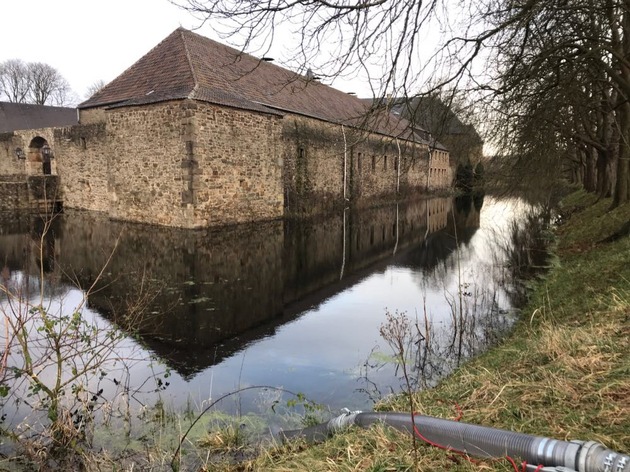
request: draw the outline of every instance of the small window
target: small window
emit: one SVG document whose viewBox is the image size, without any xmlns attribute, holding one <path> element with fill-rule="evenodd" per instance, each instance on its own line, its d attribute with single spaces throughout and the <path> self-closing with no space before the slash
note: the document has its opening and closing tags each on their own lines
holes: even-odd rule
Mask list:
<svg viewBox="0 0 630 472">
<path fill-rule="evenodd" d="M 383 170 L 387 171 L 387 157 L 386 154 L 383 158 Z"/>
<path fill-rule="evenodd" d="M 398 169 L 398 162 L 395 158 L 394 160 L 394 170 L 397 171 Z"/>
<path fill-rule="evenodd" d="M 80 137 L 80 145 L 83 150 L 87 149 L 87 141 L 85 137 Z"/>
<path fill-rule="evenodd" d="M 305 151 L 304 147 L 299 147 L 298 150 L 298 158 L 301 159 L 305 158 Z"/>
<path fill-rule="evenodd" d="M 375 171 L 376 169 L 376 157 L 374 154 L 372 157 L 372 166 L 371 164 L 372 171 Z"/>
<path fill-rule="evenodd" d="M 357 170 L 360 174 L 361 171 L 362 162 L 362 153 L 359 152 L 357 156 Z"/>
</svg>

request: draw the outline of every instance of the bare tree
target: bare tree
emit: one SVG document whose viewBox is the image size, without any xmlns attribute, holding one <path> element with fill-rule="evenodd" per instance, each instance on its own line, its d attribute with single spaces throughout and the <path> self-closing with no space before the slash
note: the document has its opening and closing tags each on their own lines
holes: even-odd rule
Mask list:
<svg viewBox="0 0 630 472">
<path fill-rule="evenodd" d="M 291 61 L 303 74 L 311 68 L 320 78 L 355 77 L 361 70 L 373 80 L 371 84 L 374 96 L 382 96 L 386 93 L 399 93 L 412 83 L 414 75 L 421 71 L 417 58 L 420 49 L 421 29 L 435 17 L 435 12 L 443 0 L 432 0 L 428 2 L 421 0 L 362 0 L 350 2 L 344 1 L 315 0 L 170 0 L 204 21 L 212 21 L 217 31 L 233 42 L 240 40 L 236 46 L 246 50 L 254 48 L 267 52 L 276 39 L 290 48 Z M 285 33 L 292 34 L 291 40 L 286 39 Z"/>
<path fill-rule="evenodd" d="M 0 64 L 0 95 L 4 94 L 10 102 L 19 103 L 24 103 L 28 98 L 31 87 L 31 79 L 28 65 L 18 59 L 11 59 Z"/>
<path fill-rule="evenodd" d="M 504 146 L 512 146 L 513 153 L 527 160 L 536 158 L 539 165 L 542 156 L 547 156 L 547 164 L 559 157 L 570 158 L 579 169 L 579 177 L 586 189 L 607 196 L 614 180 L 614 205 L 630 201 L 630 101 L 630 68 L 626 59 L 630 54 L 630 0 L 548 0 L 530 0 L 517 6 L 510 0 L 496 0 L 489 16 L 496 25 L 505 25 L 505 14 L 513 18 L 494 39 L 495 57 L 497 63 L 496 98 L 504 118 L 502 133 Z M 616 160 L 616 172 L 611 168 Z"/>
<path fill-rule="evenodd" d="M 87 88 L 86 95 L 86 99 L 90 98 L 92 96 L 98 92 L 106 85 L 104 81 L 105 80 L 99 79 L 93 83 Z"/>
<path fill-rule="evenodd" d="M 510 147 L 510 154 L 537 158 L 533 165 L 540 170 L 543 162 L 556 166 L 559 156 L 577 155 L 590 174 L 586 176 L 587 187 L 605 192 L 603 185 L 593 179 L 594 164 L 604 171 L 610 167 L 611 147 L 616 135 L 620 141 L 614 184 L 614 205 L 630 201 L 630 24 L 630 0 L 484 0 L 480 2 L 446 0 L 171 0 L 231 38 L 241 38 L 240 47 L 269 49 L 280 32 L 293 32 L 295 45 L 290 52 L 302 71 L 312 68 L 322 77 L 336 77 L 363 71 L 379 85 L 373 91 L 381 97 L 388 93 L 409 96 L 430 94 L 444 87 L 465 92 L 478 100 L 484 100 L 501 125 L 502 144 Z M 428 60 L 420 61 L 428 26 L 436 25 L 446 33 L 436 52 Z"/>
<path fill-rule="evenodd" d="M 10 102 L 23 103 L 65 105 L 74 100 L 73 94 L 67 81 L 54 67 L 40 62 L 26 63 L 18 59 L 12 59 L 0 64 L 0 95 L 4 94 Z"/>
<path fill-rule="evenodd" d="M 57 104 L 63 104 L 64 101 L 70 89 L 69 85 L 65 78 L 53 67 L 47 64 L 38 62 L 28 64 L 29 73 L 31 80 L 30 101 L 33 103 L 43 105 L 47 103 L 53 101 Z"/>
</svg>

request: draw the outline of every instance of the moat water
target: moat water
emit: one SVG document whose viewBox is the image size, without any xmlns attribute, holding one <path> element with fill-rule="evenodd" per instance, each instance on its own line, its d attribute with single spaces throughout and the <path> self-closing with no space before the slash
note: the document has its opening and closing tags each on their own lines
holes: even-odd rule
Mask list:
<svg viewBox="0 0 630 472">
<path fill-rule="evenodd" d="M 47 227 L 44 221 L 26 216 L 6 215 L 0 217 L 0 262 L 3 284 L 8 290 L 0 299 L 3 313 L 10 318 L 16 309 L 15 294 L 20 293 L 35 306 L 41 299 L 49 312 L 72 313 L 79 306 L 85 320 L 105 333 L 117 326 L 126 335 L 111 349 L 117 360 L 89 381 L 97 402 L 112 405 L 121 397 L 132 408 L 156 404 L 158 400 L 171 408 L 199 411 L 229 392 L 246 389 L 221 401 L 213 408 L 242 412 L 269 410 L 295 397 L 279 390 L 247 387 L 268 386 L 296 393 L 328 408 L 370 409 L 375 401 L 404 387 L 400 367 L 388 342 L 381 333 L 389 317 L 406 317 L 410 324 L 406 354 L 415 388 L 429 387 L 466 359 L 496 343 L 515 321 L 514 308 L 522 297 L 521 285 L 515 277 L 518 267 L 537 258 L 530 248 L 515 247 L 533 207 L 520 200 L 478 196 L 433 199 L 357 212 L 347 211 L 310 221 L 278 221 L 212 230 L 191 231 L 113 222 L 97 214 L 66 211 Z M 3 409 L 6 421 L 20 422 L 27 407 L 8 394 Z M 9 362 L 21 362 L 16 354 Z"/>
</svg>

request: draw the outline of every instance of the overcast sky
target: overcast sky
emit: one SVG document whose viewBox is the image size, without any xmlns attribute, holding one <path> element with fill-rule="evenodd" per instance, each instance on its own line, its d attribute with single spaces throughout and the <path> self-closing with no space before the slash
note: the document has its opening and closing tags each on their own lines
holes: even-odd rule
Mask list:
<svg viewBox="0 0 630 472">
<path fill-rule="evenodd" d="M 189 14 L 165 0 L 110 0 L 99 2 L 92 0 L 3 0 L 2 5 L 2 26 L 0 30 L 0 62 L 10 59 L 21 59 L 26 62 L 44 62 L 56 68 L 67 80 L 80 101 L 86 99 L 88 87 L 99 80 L 109 82 L 120 74 L 179 26 L 192 29 L 198 26 L 199 22 Z M 369 96 L 369 87 L 360 85 L 355 81 L 351 84 L 338 81 L 333 85 L 343 91 L 355 91 L 361 96 Z M 210 25 L 205 25 L 197 33 L 219 40 Z M 281 51 L 271 51 L 279 57 L 283 55 Z"/>
</svg>

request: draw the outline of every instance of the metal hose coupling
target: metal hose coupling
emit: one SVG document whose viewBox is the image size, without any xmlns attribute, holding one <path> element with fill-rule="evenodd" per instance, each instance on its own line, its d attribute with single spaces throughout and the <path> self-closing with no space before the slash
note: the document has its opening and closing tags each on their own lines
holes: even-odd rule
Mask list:
<svg viewBox="0 0 630 472">
<path fill-rule="evenodd" d="M 582 442 L 578 457 L 578 472 L 630 472 L 630 456 L 616 452 L 595 441 Z"/>
<path fill-rule="evenodd" d="M 345 408 L 344 409 L 342 414 L 333 418 L 328 421 L 327 426 L 328 431 L 332 434 L 348 428 L 349 427 L 355 424 L 355 420 L 357 416 L 363 412 L 361 411 L 351 411 Z"/>
</svg>

